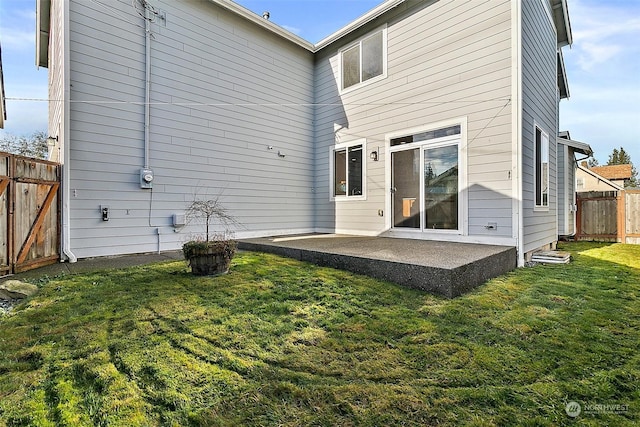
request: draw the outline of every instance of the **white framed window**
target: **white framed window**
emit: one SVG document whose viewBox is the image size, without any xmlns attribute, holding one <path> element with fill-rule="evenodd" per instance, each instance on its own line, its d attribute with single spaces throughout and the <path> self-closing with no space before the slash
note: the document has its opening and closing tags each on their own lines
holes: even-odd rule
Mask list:
<svg viewBox="0 0 640 427">
<path fill-rule="evenodd" d="M 549 135 L 541 129 L 538 125 L 535 125 L 534 156 L 535 198 L 535 208 L 549 208 Z"/>
<path fill-rule="evenodd" d="M 330 193 L 332 200 L 362 200 L 366 199 L 366 163 L 365 159 L 366 147 L 366 139 L 362 139 L 336 145 L 330 149 L 331 192 Z"/>
<path fill-rule="evenodd" d="M 341 77 L 341 91 L 347 91 L 372 82 L 385 78 L 387 69 L 387 30 L 386 27 L 375 31 L 351 45 L 340 51 Z"/>
</svg>

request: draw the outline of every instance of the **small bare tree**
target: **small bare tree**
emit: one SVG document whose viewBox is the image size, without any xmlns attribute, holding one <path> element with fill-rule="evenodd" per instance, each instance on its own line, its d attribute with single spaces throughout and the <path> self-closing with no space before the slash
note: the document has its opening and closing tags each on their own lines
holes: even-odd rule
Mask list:
<svg viewBox="0 0 640 427">
<path fill-rule="evenodd" d="M 205 241 L 209 241 L 217 234 L 212 232 L 212 228 L 214 221 L 220 222 L 225 227 L 224 235 L 227 236 L 229 232 L 229 227 L 239 224 L 237 221 L 220 202 L 220 197 L 219 195 L 209 199 L 195 199 L 191 202 L 186 211 L 186 217 L 190 220 L 195 220 L 204 224 L 205 230 Z"/>
</svg>

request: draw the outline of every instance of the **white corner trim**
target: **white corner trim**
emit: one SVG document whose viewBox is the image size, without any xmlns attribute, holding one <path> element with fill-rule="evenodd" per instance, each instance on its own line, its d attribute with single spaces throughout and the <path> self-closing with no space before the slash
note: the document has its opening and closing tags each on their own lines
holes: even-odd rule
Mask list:
<svg viewBox="0 0 640 427">
<path fill-rule="evenodd" d="M 511 86 L 512 160 L 512 237 L 515 241 L 518 257 L 517 266 L 524 266 L 525 259 L 524 248 L 523 211 L 524 205 L 523 200 L 522 165 L 523 161 L 522 144 L 522 110 L 523 104 L 522 95 L 522 0 L 512 0 L 511 15 Z"/>
</svg>

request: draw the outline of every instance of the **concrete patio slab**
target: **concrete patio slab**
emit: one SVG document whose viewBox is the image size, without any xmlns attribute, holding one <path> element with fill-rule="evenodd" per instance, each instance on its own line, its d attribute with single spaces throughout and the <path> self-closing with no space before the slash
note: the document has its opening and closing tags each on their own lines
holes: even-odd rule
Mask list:
<svg viewBox="0 0 640 427">
<path fill-rule="evenodd" d="M 449 298 L 458 296 L 482 284 L 488 280 L 515 269 L 517 260 L 515 247 L 377 237 L 369 237 L 329 234 L 313 234 L 307 235 L 244 239 L 239 242 L 239 249 L 273 253 L 322 266 L 337 268 L 423 290 Z"/>
</svg>

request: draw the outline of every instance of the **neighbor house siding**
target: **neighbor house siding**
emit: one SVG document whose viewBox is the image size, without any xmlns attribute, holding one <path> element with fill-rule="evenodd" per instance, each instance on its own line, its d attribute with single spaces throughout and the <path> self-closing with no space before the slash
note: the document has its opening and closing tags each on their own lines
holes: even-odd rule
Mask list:
<svg viewBox="0 0 640 427">
<path fill-rule="evenodd" d="M 79 257 L 176 249 L 200 228 L 190 225 L 176 233 L 171 225 L 173 213 L 183 213 L 188 203 L 196 197 L 221 195 L 222 202 L 239 221 L 238 235 L 267 235 L 289 230 L 313 230 L 313 108 L 313 59 L 312 54 L 208 2 L 157 1 L 152 4 L 166 13 L 166 23 L 152 23 L 150 153 L 149 166 L 154 172 L 153 190 L 140 190 L 139 171 L 144 165 L 144 119 L 145 55 L 144 22 L 128 0 L 113 1 L 107 10 L 97 2 L 71 0 L 71 92 L 74 102 L 71 107 L 71 224 L 72 250 Z M 100 205 L 110 206 L 110 221 L 101 221 Z"/>
<path fill-rule="evenodd" d="M 508 238 L 512 237 L 511 128 L 511 110 L 509 106 L 511 90 L 511 4 L 509 0 L 496 0 L 489 2 L 442 0 L 437 2 L 407 2 L 351 35 L 323 49 L 318 55 L 316 63 L 316 185 L 317 227 L 322 230 L 347 231 L 364 234 L 378 234 L 385 230 L 385 218 L 378 214 L 378 210 L 387 210 L 386 199 L 389 189 L 385 184 L 385 135 L 446 120 L 466 118 L 467 122 L 467 169 L 463 171 L 468 181 L 468 224 L 460 226 L 467 227 L 469 236 Z M 388 34 L 388 67 L 385 79 L 340 95 L 339 50 L 366 34 L 386 25 Z M 330 201 L 329 151 L 331 146 L 362 138 L 367 139 L 367 201 Z M 375 150 L 379 152 L 379 162 L 372 161 L 368 155 Z M 498 230 L 486 230 L 487 222 L 497 222 Z"/>
<path fill-rule="evenodd" d="M 555 138 L 557 134 L 557 60 L 555 28 L 550 16 L 550 7 L 547 0 L 522 0 L 522 94 L 523 98 L 522 139 L 523 162 L 522 166 L 523 186 L 523 219 L 524 235 L 523 249 L 525 253 L 557 241 L 557 192 L 556 165 L 557 159 Z M 535 187 L 534 160 L 535 128 L 536 124 L 549 135 L 549 208 L 535 209 Z"/>
</svg>

